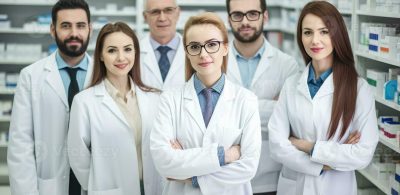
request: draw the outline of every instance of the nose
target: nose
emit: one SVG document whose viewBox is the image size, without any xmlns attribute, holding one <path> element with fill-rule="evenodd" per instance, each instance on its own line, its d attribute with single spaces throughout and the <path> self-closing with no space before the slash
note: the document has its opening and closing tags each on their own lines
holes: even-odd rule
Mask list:
<svg viewBox="0 0 400 195">
<path fill-rule="evenodd" d="M 124 55 L 123 51 L 119 51 L 117 56 L 117 60 L 119 61 L 123 61 L 125 56 Z"/>
<path fill-rule="evenodd" d="M 208 55 L 208 53 L 205 48 L 205 46 L 202 46 L 200 51 L 200 55 L 199 53 L 200 57 L 204 57 Z"/>
<path fill-rule="evenodd" d="M 78 31 L 77 27 L 73 26 L 71 29 L 71 36 L 76 37 L 78 36 Z"/>
<path fill-rule="evenodd" d="M 164 12 L 164 11 L 161 10 L 160 14 L 158 19 L 161 21 L 162 21 L 166 20 L 166 16 Z"/>
<path fill-rule="evenodd" d="M 312 43 L 315 45 L 319 43 L 320 41 L 320 35 L 318 33 L 314 33 L 312 37 Z"/>
</svg>

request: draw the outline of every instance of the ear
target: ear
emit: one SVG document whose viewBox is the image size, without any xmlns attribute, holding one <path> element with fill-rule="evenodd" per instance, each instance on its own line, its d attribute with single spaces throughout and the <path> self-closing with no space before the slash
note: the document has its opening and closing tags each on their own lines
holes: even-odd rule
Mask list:
<svg viewBox="0 0 400 195">
<path fill-rule="evenodd" d="M 55 31 L 55 27 L 52 22 L 50 26 L 50 31 L 51 35 L 53 38 L 54 40 L 55 38 L 55 33 L 56 33 Z"/>
<path fill-rule="evenodd" d="M 263 22 L 266 23 L 269 21 L 268 12 L 266 9 L 265 12 L 263 14 Z"/>
<path fill-rule="evenodd" d="M 229 51 L 229 47 L 228 43 L 224 43 L 222 46 L 223 51 L 221 52 L 223 52 L 223 56 L 226 56 L 227 55 Z"/>
</svg>

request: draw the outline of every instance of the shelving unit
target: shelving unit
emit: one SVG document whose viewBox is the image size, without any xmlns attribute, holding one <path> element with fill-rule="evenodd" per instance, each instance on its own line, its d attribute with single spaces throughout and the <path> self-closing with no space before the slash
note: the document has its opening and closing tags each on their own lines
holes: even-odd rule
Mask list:
<svg viewBox="0 0 400 195">
<path fill-rule="evenodd" d="M 369 174 L 367 171 L 363 170 L 361 170 L 357 171 L 377 187 L 384 193 L 388 195 L 392 194 L 390 192 L 390 188 L 388 184 L 389 183 L 384 183 L 379 180 L 378 180 Z"/>
</svg>

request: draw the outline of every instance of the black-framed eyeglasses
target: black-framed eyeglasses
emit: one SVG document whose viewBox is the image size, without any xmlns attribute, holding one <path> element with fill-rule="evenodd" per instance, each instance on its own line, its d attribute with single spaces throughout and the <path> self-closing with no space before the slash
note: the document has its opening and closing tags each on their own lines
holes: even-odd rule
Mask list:
<svg viewBox="0 0 400 195">
<path fill-rule="evenodd" d="M 201 52 L 202 48 L 204 48 L 206 52 L 210 54 L 218 52 L 220 47 L 220 44 L 224 42 L 222 41 L 210 41 L 202 45 L 198 43 L 192 43 L 188 45 L 185 46 L 186 51 L 189 55 L 194 56 L 199 55 Z"/>
<path fill-rule="evenodd" d="M 255 21 L 259 19 L 261 14 L 261 12 L 256 10 L 251 10 L 245 13 L 236 11 L 229 14 L 230 19 L 234 22 L 241 22 L 243 19 L 245 15 L 247 19 L 249 21 Z"/>
<path fill-rule="evenodd" d="M 152 16 L 159 16 L 161 13 L 162 12 L 167 15 L 170 15 L 174 13 L 177 8 L 178 7 L 167 7 L 163 9 L 156 9 L 146 10 L 145 12 Z"/>
</svg>

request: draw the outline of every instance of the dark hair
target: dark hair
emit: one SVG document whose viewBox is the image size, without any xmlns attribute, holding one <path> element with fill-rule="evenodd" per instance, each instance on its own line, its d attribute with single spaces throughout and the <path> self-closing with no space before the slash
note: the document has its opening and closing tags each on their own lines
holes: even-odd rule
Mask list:
<svg viewBox="0 0 400 195">
<path fill-rule="evenodd" d="M 334 90 L 330 124 L 328 134 L 328 139 L 332 139 L 335 134 L 339 125 L 340 120 L 342 120 L 342 127 L 339 138 L 340 140 L 344 135 L 354 116 L 356 104 L 357 92 L 357 83 L 358 75 L 356 69 L 350 42 L 345 24 L 341 15 L 333 5 L 324 1 L 313 1 L 306 4 L 301 13 L 298 21 L 297 32 L 297 42 L 303 57 L 306 64 L 310 63 L 312 59 L 306 52 L 302 40 L 302 21 L 306 15 L 311 14 L 318 16 L 324 23 L 328 29 L 333 48 L 333 66 L 332 64 L 333 76 Z"/>
<path fill-rule="evenodd" d="M 260 0 L 260 5 L 261 11 L 263 14 L 266 10 L 267 5 L 266 4 L 266 0 Z M 229 14 L 231 9 L 230 8 L 230 4 L 231 0 L 226 0 L 226 6 L 228 14 Z"/>
<path fill-rule="evenodd" d="M 133 67 L 128 74 L 132 78 L 134 83 L 141 89 L 144 91 L 159 91 L 149 87 L 144 84 L 141 79 L 140 70 L 140 51 L 139 42 L 137 37 L 133 30 L 126 24 L 122 22 L 116 22 L 115 24 L 109 23 L 102 27 L 98 35 L 95 49 L 94 54 L 93 75 L 92 80 L 90 86 L 91 87 L 98 84 L 104 80 L 106 76 L 106 68 L 104 62 L 100 60 L 105 38 L 109 35 L 116 32 L 121 32 L 132 38 L 135 52 L 135 58 Z"/>
<path fill-rule="evenodd" d="M 189 18 L 186 23 L 184 28 L 183 43 L 184 47 L 186 48 L 185 46 L 187 38 L 187 33 L 190 28 L 195 25 L 211 24 L 218 28 L 220 30 L 223 37 L 223 42 L 225 42 L 221 44 L 228 44 L 228 32 L 224 24 L 224 23 L 218 15 L 214 13 L 210 12 L 205 12 Z M 185 78 L 187 82 L 191 77 L 195 71 L 192 66 L 189 59 L 186 54 L 185 59 Z M 222 66 L 221 68 L 223 73 L 226 73 L 227 67 L 228 55 L 227 55 L 223 57 Z"/>
<path fill-rule="evenodd" d="M 90 22 L 90 12 L 88 4 L 83 0 L 58 0 L 56 4 L 53 6 L 52 11 L 52 21 L 53 25 L 56 25 L 57 19 L 57 14 L 60 10 L 69 9 L 83 9 L 86 13 L 88 21 L 89 24 Z"/>
</svg>

